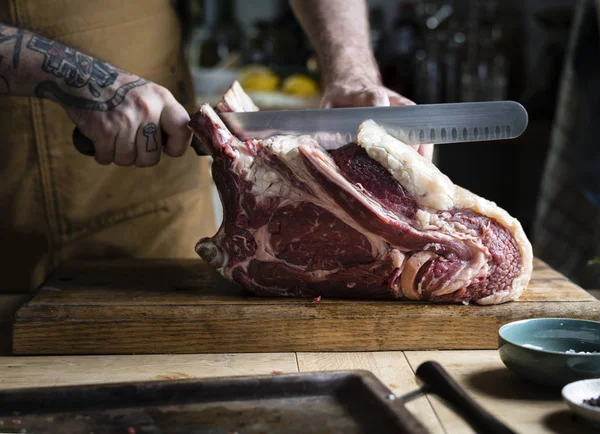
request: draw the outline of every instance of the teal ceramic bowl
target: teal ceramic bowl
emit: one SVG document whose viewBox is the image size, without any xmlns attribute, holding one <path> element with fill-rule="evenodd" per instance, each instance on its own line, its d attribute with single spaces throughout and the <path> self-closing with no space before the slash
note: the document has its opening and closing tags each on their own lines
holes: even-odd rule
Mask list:
<svg viewBox="0 0 600 434">
<path fill-rule="evenodd" d="M 561 387 L 571 382 L 586 379 L 600 377 L 600 322 L 565 318 L 539 318 L 518 321 L 506 324 L 499 329 L 499 355 L 505 365 L 516 374 L 539 384 L 548 386 Z"/>
</svg>

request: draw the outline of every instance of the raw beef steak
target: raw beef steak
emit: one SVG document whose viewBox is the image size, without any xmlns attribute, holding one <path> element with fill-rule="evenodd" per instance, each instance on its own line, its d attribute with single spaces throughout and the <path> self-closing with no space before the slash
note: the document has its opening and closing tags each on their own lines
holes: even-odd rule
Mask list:
<svg viewBox="0 0 600 434">
<path fill-rule="evenodd" d="M 361 124 L 357 133 L 357 141 L 329 153 L 308 136 L 278 136 L 265 140 L 239 141 L 224 125 L 216 112 L 259 110 L 236 81 L 214 109 L 204 104 L 188 125 L 213 156 L 212 174 L 223 204 L 223 223 L 214 237 L 201 239 L 196 246 L 197 253 L 224 276 L 257 295 L 311 297 L 315 296 L 378 299 L 402 298 L 440 302 L 476 302 L 480 304 L 495 304 L 517 299 L 528 285 L 532 268 L 532 248 L 519 222 L 495 204 L 455 185 L 431 163 L 422 157 L 411 147 L 397 140 L 370 119 Z"/>
</svg>

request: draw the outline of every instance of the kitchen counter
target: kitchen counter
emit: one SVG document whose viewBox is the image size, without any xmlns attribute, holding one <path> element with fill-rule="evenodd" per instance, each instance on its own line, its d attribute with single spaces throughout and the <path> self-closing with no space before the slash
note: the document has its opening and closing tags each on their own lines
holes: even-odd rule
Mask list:
<svg viewBox="0 0 600 434">
<path fill-rule="evenodd" d="M 418 388 L 414 373 L 419 364 L 427 360 L 436 360 L 485 408 L 519 433 L 579 433 L 594 432 L 585 422 L 574 419 L 561 399 L 559 392 L 551 392 L 522 383 L 502 363 L 496 350 L 442 351 L 418 351 L 315 353 L 297 352 L 271 353 L 92 356 L 46 356 L 10 357 L 10 317 L 30 296 L 19 294 L 0 294 L 0 351 L 0 387 L 5 389 L 34 386 L 49 386 L 153 380 L 165 380 L 240 375 L 273 374 L 275 370 L 284 373 L 346 369 L 365 369 L 371 371 L 395 393 L 400 395 Z M 439 400 L 431 395 L 413 400 L 407 406 L 427 427 L 433 433 L 473 433 L 471 429 Z"/>
</svg>

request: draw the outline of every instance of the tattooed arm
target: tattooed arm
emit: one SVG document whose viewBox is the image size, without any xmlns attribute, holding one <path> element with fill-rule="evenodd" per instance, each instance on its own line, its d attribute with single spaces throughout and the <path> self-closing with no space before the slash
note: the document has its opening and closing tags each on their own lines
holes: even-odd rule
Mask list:
<svg viewBox="0 0 600 434">
<path fill-rule="evenodd" d="M 191 144 L 192 135 L 187 126 L 189 115 L 168 90 L 60 43 L 22 29 L 0 24 L 0 94 L 18 96 L 33 96 L 53 100 L 61 105 L 82 133 L 94 141 L 96 161 L 101 164 L 134 165 L 144 167 L 155 165 L 159 162 L 162 145 L 162 130 L 169 136 L 164 148 L 167 154 L 174 157 L 181 156 Z"/>
</svg>

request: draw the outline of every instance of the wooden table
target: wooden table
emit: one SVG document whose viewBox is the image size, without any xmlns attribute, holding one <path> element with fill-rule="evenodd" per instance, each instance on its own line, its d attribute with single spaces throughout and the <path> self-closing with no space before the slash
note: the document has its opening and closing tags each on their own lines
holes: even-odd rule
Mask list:
<svg viewBox="0 0 600 434">
<path fill-rule="evenodd" d="M 582 421 L 574 420 L 558 394 L 525 385 L 503 366 L 496 350 L 437 351 L 410 351 L 343 353 L 312 353 L 302 352 L 227 354 L 136 355 L 102 356 L 45 356 L 13 357 L 9 355 L 10 343 L 5 340 L 10 337 L 9 318 L 21 304 L 32 296 L 14 295 L 0 295 L 0 348 L 3 352 L 0 358 L 0 389 L 34 386 L 50 386 L 115 382 L 137 380 L 163 380 L 240 375 L 271 374 L 275 371 L 286 373 L 346 369 L 365 369 L 371 371 L 396 394 L 403 394 L 417 389 L 414 371 L 419 364 L 427 360 L 436 360 L 485 408 L 519 433 L 590 433 L 595 432 Z M 467 425 L 434 396 L 419 397 L 407 405 L 432 433 L 473 433 Z"/>
</svg>

